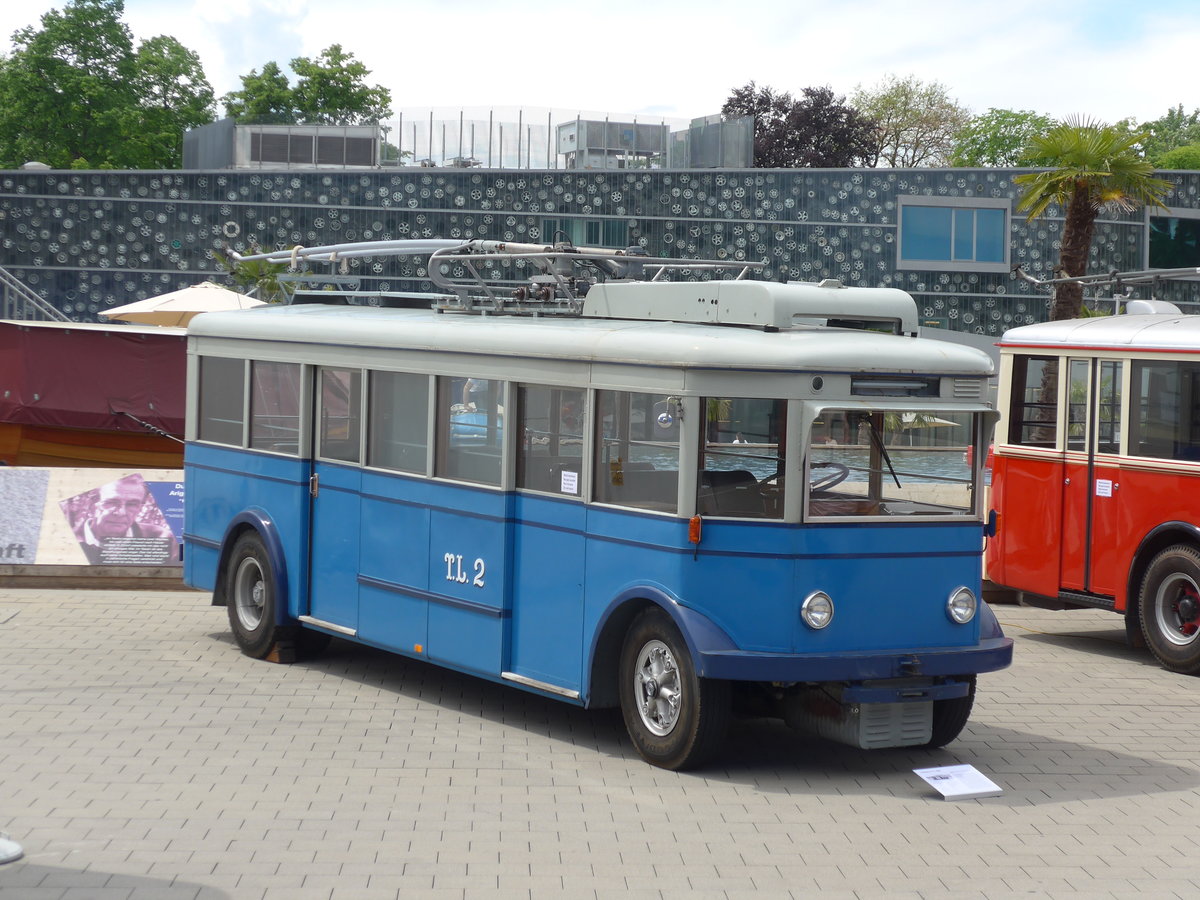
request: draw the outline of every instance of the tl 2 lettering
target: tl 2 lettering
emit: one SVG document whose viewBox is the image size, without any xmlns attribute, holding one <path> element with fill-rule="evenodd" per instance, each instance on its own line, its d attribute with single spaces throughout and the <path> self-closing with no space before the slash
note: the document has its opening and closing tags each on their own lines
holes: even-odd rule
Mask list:
<svg viewBox="0 0 1200 900">
<path fill-rule="evenodd" d="M 483 588 L 485 584 L 485 562 L 480 558 L 475 558 L 473 565 L 473 579 L 463 567 L 463 558 L 462 554 L 445 553 L 442 558 L 446 565 L 446 580 L 460 584 L 465 584 L 469 581 L 474 587 Z"/>
</svg>

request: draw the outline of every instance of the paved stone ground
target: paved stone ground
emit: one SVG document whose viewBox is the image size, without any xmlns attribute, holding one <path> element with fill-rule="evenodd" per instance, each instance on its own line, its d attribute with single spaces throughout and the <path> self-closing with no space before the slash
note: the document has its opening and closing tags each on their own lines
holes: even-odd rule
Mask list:
<svg viewBox="0 0 1200 900">
<path fill-rule="evenodd" d="M 740 723 L 719 765 L 697 774 L 674 774 L 651 768 L 635 757 L 615 712 L 588 712 L 339 641 L 319 661 L 291 666 L 255 662 L 237 653 L 221 610 L 195 592 L 0 590 L 0 826 L 25 848 L 25 859 L 0 867 L 2 898 L 80 898 L 713 897 L 1196 897 L 1200 892 L 1200 752 L 1200 680 L 1165 673 L 1143 652 L 1125 648 L 1121 618 L 1095 610 L 1058 613 L 1008 606 L 996 608 L 1018 648 L 1014 668 L 982 679 L 975 714 L 962 739 L 941 752 L 860 751 L 800 736 L 769 722 Z M 940 800 L 910 771 L 919 766 L 972 763 L 1006 789 L 1001 797 L 954 802 Z"/>
</svg>

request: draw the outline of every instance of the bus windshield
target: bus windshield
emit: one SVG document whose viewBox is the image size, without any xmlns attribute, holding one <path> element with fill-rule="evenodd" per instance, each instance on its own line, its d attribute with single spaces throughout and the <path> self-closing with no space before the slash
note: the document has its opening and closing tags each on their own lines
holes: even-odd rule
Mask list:
<svg viewBox="0 0 1200 900">
<path fill-rule="evenodd" d="M 976 514 L 974 465 L 967 460 L 964 448 L 971 445 L 976 430 L 975 413 L 912 410 L 824 409 L 814 422 L 806 462 L 808 481 L 806 510 L 808 518 L 898 516 L 972 516 Z"/>
</svg>

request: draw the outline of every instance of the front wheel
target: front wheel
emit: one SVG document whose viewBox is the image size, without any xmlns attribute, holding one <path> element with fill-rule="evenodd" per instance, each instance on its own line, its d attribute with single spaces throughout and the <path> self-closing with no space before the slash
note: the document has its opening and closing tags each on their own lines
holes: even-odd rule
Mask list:
<svg viewBox="0 0 1200 900">
<path fill-rule="evenodd" d="M 626 728 L 639 754 L 653 765 L 672 770 L 680 770 L 700 765 L 713 754 L 725 737 L 730 715 L 730 692 L 728 682 L 698 677 L 682 634 L 667 614 L 655 607 L 639 615 L 626 635 L 619 667 L 621 708 Z"/>
<path fill-rule="evenodd" d="M 1166 548 L 1154 557 L 1148 568 L 1139 593 L 1139 609 L 1142 628 L 1147 645 L 1163 667 L 1181 674 L 1200 674 L 1200 552 L 1191 546 L 1181 544 Z"/>
<path fill-rule="evenodd" d="M 933 706 L 931 739 L 925 746 L 929 748 L 939 748 L 954 741 L 966 725 L 971 713 L 976 689 L 976 676 L 969 676 L 969 690 L 966 696 L 934 701 Z"/>
</svg>

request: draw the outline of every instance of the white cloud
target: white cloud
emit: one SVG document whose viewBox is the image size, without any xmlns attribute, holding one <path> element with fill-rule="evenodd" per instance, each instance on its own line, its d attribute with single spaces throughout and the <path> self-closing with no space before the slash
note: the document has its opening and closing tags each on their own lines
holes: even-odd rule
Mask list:
<svg viewBox="0 0 1200 900">
<path fill-rule="evenodd" d="M 978 112 L 994 107 L 1032 109 L 1058 116 L 1079 113 L 1110 121 L 1126 116 L 1153 119 L 1180 102 L 1189 110 L 1200 106 L 1190 59 L 1200 44 L 1200 7 L 1189 0 L 1159 0 L 1153 11 L 1124 0 L 1012 0 L 1001 5 L 924 0 L 899 5 L 891 0 L 849 0 L 837 5 L 811 0 L 768 0 L 742 8 L 722 0 L 648 3 L 623 0 L 569 7 L 515 0 L 500 4 L 469 0 L 449 5 L 431 0 L 360 0 L 352 5 L 319 4 L 308 0 L 246 0 L 242 2 L 127 0 L 125 20 L 139 39 L 168 33 L 199 54 L 218 96 L 240 87 L 240 77 L 272 60 L 284 67 L 294 56 L 313 56 L 337 42 L 373 71 L 368 80 L 390 89 L 396 110 L 504 106 L 684 119 L 717 112 L 731 89 L 751 81 L 796 93 L 806 86 L 827 84 L 842 95 L 891 74 L 940 81 L 958 101 Z M 35 24 L 46 9 L 66 3 L 31 0 L 9 15 L 11 28 Z"/>
</svg>

